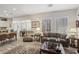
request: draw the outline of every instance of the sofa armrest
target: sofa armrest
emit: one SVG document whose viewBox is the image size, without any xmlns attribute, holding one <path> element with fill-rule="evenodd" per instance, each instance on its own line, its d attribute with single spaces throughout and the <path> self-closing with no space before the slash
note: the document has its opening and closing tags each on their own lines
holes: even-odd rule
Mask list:
<svg viewBox="0 0 79 59">
<path fill-rule="evenodd" d="M 68 38 L 64 39 L 61 39 L 60 42 L 64 47 L 68 47 L 69 46 L 69 42 L 70 42 Z"/>
</svg>

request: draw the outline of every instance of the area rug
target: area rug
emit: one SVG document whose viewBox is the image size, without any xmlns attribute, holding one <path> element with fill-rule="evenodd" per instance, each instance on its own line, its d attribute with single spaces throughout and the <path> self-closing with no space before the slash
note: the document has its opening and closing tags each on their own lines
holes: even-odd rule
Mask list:
<svg viewBox="0 0 79 59">
<path fill-rule="evenodd" d="M 16 42 L 12 42 L 9 44 L 5 44 L 7 45 L 0 46 L 0 54 L 39 54 L 40 49 L 41 45 L 40 42 L 22 42 L 18 41 Z"/>
<path fill-rule="evenodd" d="M 41 49 L 33 47 L 27 48 L 24 46 L 19 46 L 15 48 L 6 52 L 5 54 L 39 54 L 40 50 Z"/>
</svg>

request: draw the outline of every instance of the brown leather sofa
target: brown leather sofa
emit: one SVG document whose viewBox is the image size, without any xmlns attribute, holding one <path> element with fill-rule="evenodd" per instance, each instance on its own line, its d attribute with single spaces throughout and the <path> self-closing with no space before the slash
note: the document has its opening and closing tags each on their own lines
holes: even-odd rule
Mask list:
<svg viewBox="0 0 79 59">
<path fill-rule="evenodd" d="M 58 40 L 58 37 L 60 42 L 64 47 L 68 47 L 69 41 L 68 43 L 68 39 L 66 39 L 66 36 L 68 35 L 64 34 L 54 33 L 43 33 L 43 37 L 42 35 L 41 41 L 42 43 L 50 38 L 50 40 L 54 40 L 55 43 L 57 38 Z"/>
<path fill-rule="evenodd" d="M 4 33 L 6 34 L 2 33 L 4 34 L 0 34 L 0 41 L 1 43 L 6 42 L 11 40 L 12 38 L 17 39 L 16 33 Z M 7 39 L 8 39 L 8 40 L 7 41 Z"/>
<path fill-rule="evenodd" d="M 16 33 L 12 32 L 10 33 L 9 33 L 7 38 L 9 39 L 14 38 L 16 39 L 14 40 L 17 40 L 17 36 Z"/>
</svg>

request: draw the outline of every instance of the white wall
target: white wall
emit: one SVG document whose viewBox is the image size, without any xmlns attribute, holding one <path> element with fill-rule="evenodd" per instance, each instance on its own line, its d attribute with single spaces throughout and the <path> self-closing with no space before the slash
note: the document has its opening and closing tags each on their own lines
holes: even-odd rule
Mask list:
<svg viewBox="0 0 79 59">
<path fill-rule="evenodd" d="M 77 18 L 76 19 L 76 15 L 77 9 L 72 9 L 74 10 L 67 10 L 54 12 L 42 13 L 34 15 L 32 15 L 32 20 L 39 20 L 41 23 L 43 19 L 46 18 L 52 18 L 53 21 L 53 18 L 61 17 L 66 16 L 68 17 L 68 29 L 67 27 L 68 31 L 72 28 L 76 27 L 76 26 L 75 22 Z M 41 25 L 40 23 L 40 26 L 42 29 Z"/>
<path fill-rule="evenodd" d="M 15 20 L 25 20 L 29 19 L 33 21 L 35 20 L 39 20 L 40 22 L 40 27 L 42 31 L 42 20 L 45 18 L 51 18 L 49 17 L 54 18 L 66 16 L 68 17 L 68 29 L 67 27 L 68 31 L 72 28 L 75 28 L 76 27 L 76 23 L 75 22 L 77 18 L 76 16 L 77 10 L 78 9 L 74 9 L 72 10 L 68 10 L 60 11 L 50 12 L 44 13 L 36 14 L 29 16 L 23 16 L 15 18 L 12 19 Z M 52 18 L 52 20 L 53 20 L 53 19 Z"/>
</svg>

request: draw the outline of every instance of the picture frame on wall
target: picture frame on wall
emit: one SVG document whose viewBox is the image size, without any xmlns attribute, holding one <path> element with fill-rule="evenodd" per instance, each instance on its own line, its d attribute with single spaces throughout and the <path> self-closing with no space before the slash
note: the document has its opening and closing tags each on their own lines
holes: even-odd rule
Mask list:
<svg viewBox="0 0 79 59">
<path fill-rule="evenodd" d="M 32 21 L 32 28 L 35 28 L 40 27 L 40 21 Z"/>
</svg>

